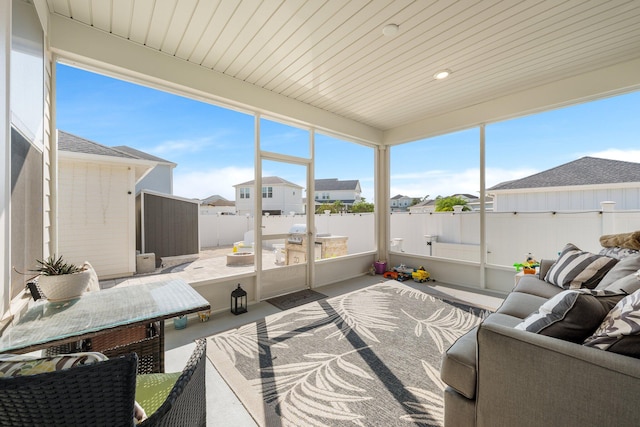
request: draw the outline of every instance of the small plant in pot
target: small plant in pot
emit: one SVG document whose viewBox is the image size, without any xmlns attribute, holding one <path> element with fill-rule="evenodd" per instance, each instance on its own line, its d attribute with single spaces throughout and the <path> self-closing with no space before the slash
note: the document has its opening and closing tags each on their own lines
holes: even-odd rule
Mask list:
<svg viewBox="0 0 640 427">
<path fill-rule="evenodd" d="M 40 273 L 38 280 L 38 285 L 45 296 L 50 301 L 63 301 L 79 297 L 87 289 L 91 276 L 91 272 L 86 269 L 64 261 L 62 255 L 56 258 L 55 255 L 43 260 L 37 260 L 39 267 L 36 271 Z"/>
</svg>

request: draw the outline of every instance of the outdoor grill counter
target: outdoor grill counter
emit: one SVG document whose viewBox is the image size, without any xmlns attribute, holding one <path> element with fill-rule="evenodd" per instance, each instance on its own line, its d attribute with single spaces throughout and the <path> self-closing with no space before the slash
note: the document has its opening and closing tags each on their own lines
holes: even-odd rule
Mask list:
<svg viewBox="0 0 640 427">
<path fill-rule="evenodd" d="M 289 236 L 286 240 L 285 245 L 285 261 L 286 265 L 293 265 L 307 262 L 307 240 L 310 236 L 307 232 L 307 228 L 305 224 L 294 224 L 289 230 Z M 316 260 L 346 255 L 347 253 L 347 236 L 333 236 L 327 233 L 315 234 L 314 247 L 314 259 Z"/>
</svg>

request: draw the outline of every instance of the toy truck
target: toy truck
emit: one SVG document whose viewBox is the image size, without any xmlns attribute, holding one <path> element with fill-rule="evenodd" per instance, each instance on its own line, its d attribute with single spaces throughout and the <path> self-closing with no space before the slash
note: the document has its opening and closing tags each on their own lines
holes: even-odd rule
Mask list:
<svg viewBox="0 0 640 427">
<path fill-rule="evenodd" d="M 430 278 L 430 274 L 422 267 L 420 267 L 420 268 L 413 272 L 412 274 L 412 278 L 415 282 L 422 283 L 432 280 Z"/>
</svg>

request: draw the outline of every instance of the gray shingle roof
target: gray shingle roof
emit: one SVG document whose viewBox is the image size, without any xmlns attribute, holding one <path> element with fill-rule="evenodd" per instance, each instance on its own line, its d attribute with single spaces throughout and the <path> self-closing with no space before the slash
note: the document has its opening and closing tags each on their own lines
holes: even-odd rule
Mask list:
<svg viewBox="0 0 640 427">
<path fill-rule="evenodd" d="M 392 197 L 391 200 L 397 200 L 403 198 L 408 197 L 410 196 L 406 196 L 399 194 L 397 195 Z"/>
<path fill-rule="evenodd" d="M 579 159 L 527 177 L 521 179 L 503 182 L 488 189 L 488 191 L 532 188 L 608 184 L 617 183 L 640 182 L 640 163 L 629 162 L 590 157 L 584 157 Z"/>
<path fill-rule="evenodd" d="M 359 180 L 339 180 L 336 178 L 329 179 L 316 179 L 314 184 L 315 186 L 315 191 L 328 191 L 351 190 L 356 190 L 359 184 Z"/>
<path fill-rule="evenodd" d="M 131 147 L 122 145 L 123 146 L 116 146 L 111 148 L 120 151 L 133 156 L 140 159 L 148 160 L 170 164 L 175 165 L 177 164 L 150 154 L 136 149 Z"/>
<path fill-rule="evenodd" d="M 300 188 L 304 188 L 296 184 L 276 176 L 272 177 L 262 177 L 262 185 L 269 185 L 284 184 Z M 246 182 L 234 185 L 234 187 L 241 186 L 247 186 L 255 184 L 255 180 L 251 180 Z"/>
<path fill-rule="evenodd" d="M 138 158 L 131 155 L 94 142 L 66 132 L 58 130 L 58 149 L 64 151 L 87 154 L 108 156 L 129 159 L 136 159 Z"/>
<path fill-rule="evenodd" d="M 234 201 L 230 201 L 225 198 L 221 196 L 216 194 L 208 197 L 200 201 L 202 205 L 219 206 L 235 206 L 235 202 Z"/>
</svg>

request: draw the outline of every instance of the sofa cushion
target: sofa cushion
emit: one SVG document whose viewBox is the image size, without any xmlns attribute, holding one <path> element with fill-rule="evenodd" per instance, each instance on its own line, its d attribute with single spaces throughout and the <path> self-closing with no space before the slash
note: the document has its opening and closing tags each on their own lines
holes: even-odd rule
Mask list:
<svg viewBox="0 0 640 427">
<path fill-rule="evenodd" d="M 520 292 L 511 292 L 505 299 L 501 306 L 498 308 L 497 312 L 523 319 L 535 311 L 543 304 L 547 301 L 547 298 L 543 298 L 543 297 Z"/>
<path fill-rule="evenodd" d="M 538 310 L 529 316 L 522 322 L 514 327 L 520 329 L 577 343 L 581 343 L 596 330 L 602 321 L 609 312 L 625 295 L 621 293 L 616 295 L 606 291 L 594 291 L 585 289 L 563 291 L 540 306 Z"/>
<path fill-rule="evenodd" d="M 457 339 L 446 352 L 443 357 L 440 371 L 441 379 L 448 385 L 467 398 L 472 400 L 475 396 L 476 382 L 476 335 L 477 327 Z"/>
<path fill-rule="evenodd" d="M 618 302 L 615 306 L 607 315 L 595 332 L 584 341 L 584 345 L 601 349 L 637 358 L 640 358 L 640 289 L 632 294 L 627 296 Z"/>
<path fill-rule="evenodd" d="M 582 251 L 574 245 L 570 243 L 565 246 L 558 259 L 553 265 L 543 280 L 565 289 L 594 288 L 604 276 L 618 261 L 617 259 L 584 251 Z"/>
<path fill-rule="evenodd" d="M 148 416 L 154 413 L 164 403 L 182 372 L 177 372 L 173 373 L 157 373 L 136 375 L 136 400 Z"/>
<path fill-rule="evenodd" d="M 607 289 L 608 286 L 618 280 L 626 277 L 640 270 L 640 254 L 633 254 L 622 259 L 608 271 L 597 286 L 596 289 Z"/>
<path fill-rule="evenodd" d="M 476 366 L 476 337 L 477 327 L 476 327 L 455 341 L 445 354 L 442 360 L 441 371 L 441 379 L 449 386 L 468 399 L 475 399 L 477 373 Z M 512 327 L 519 323 L 522 319 L 500 313 L 492 313 L 483 322 L 492 323 Z"/>
<path fill-rule="evenodd" d="M 535 275 L 523 275 L 518 282 L 513 291 L 537 296 L 548 299 L 563 291 L 562 289 L 545 281 L 540 279 Z"/>
</svg>

